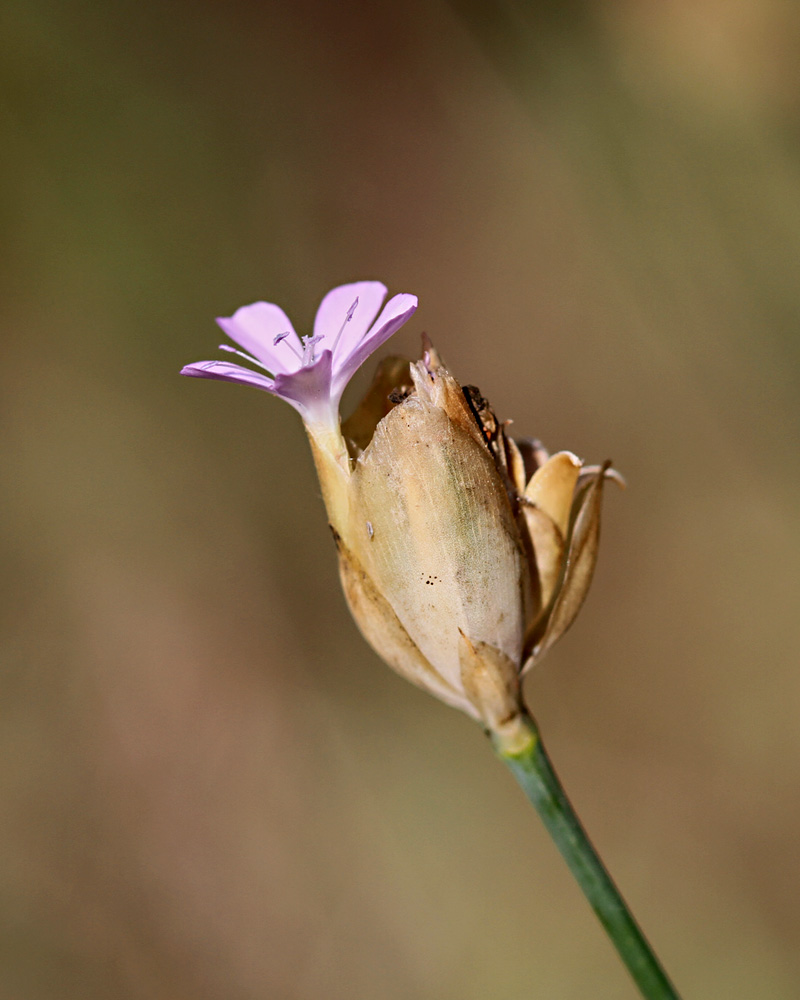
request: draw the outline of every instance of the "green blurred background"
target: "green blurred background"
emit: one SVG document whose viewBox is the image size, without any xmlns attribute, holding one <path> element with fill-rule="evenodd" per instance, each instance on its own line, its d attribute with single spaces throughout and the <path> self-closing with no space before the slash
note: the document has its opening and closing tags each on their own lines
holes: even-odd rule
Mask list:
<svg viewBox="0 0 800 1000">
<path fill-rule="evenodd" d="M 2 5 L 2 442 L 4 586 L 0 707 L 0 995 L 17 1000 L 144 998 L 156 1000 L 422 1000 L 633 999 L 635 991 L 536 818 L 473 724 L 393 676 L 360 640 L 338 590 L 334 554 L 300 420 L 289 407 L 255 390 L 178 378 L 182 363 L 219 356 L 214 319 L 260 297 L 280 303 L 303 329 L 330 286 L 369 277 L 420 296 L 420 308 L 394 345 L 413 356 L 426 329 L 460 380 L 477 384 L 515 429 L 595 461 L 611 456 L 630 482 L 626 493 L 609 490 L 597 579 L 581 619 L 527 685 L 529 697 L 577 809 L 686 998 L 795 998 L 800 995 L 797 458 L 800 219 L 800 9 L 774 0 L 560 3 L 403 2 L 392 7 L 302 0 L 289 4 L 8 0 Z"/>
</svg>

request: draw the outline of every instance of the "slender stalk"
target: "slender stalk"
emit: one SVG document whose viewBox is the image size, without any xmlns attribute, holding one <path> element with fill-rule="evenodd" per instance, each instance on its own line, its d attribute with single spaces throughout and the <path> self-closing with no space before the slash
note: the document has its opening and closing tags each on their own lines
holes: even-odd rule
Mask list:
<svg viewBox="0 0 800 1000">
<path fill-rule="evenodd" d="M 535 807 L 559 850 L 598 917 L 645 1000 L 679 1000 L 678 995 L 595 850 L 571 805 L 548 757 L 533 719 L 527 718 L 525 724 L 527 738 L 515 740 L 513 746 L 496 736 L 492 739 L 498 756 L 506 763 L 528 798 Z"/>
</svg>

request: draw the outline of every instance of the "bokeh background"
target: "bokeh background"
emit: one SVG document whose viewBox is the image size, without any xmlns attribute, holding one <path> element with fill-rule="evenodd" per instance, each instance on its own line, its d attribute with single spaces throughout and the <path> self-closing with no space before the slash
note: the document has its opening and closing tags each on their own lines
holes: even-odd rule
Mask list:
<svg viewBox="0 0 800 1000">
<path fill-rule="evenodd" d="M 360 640 L 338 590 L 334 554 L 300 421 L 289 407 L 255 390 L 178 378 L 182 363 L 218 356 L 215 318 L 259 297 L 280 303 L 303 329 L 330 286 L 370 276 L 420 296 L 420 311 L 395 340 L 411 356 L 426 329 L 461 381 L 476 383 L 517 430 L 597 461 L 611 456 L 630 482 L 625 494 L 609 489 L 596 583 L 580 620 L 526 686 L 563 779 L 606 860 L 686 998 L 787 998 L 800 996 L 800 764 L 798 640 L 798 329 L 800 325 L 800 11 L 779 1 L 403 2 L 398 4 L 8 0 L 2 5 L 2 379 L 3 580 L 0 713 L 0 996 L 16 999 L 356 1000 L 633 999 L 635 991 L 529 807 L 474 725 L 393 676 Z"/>
</svg>

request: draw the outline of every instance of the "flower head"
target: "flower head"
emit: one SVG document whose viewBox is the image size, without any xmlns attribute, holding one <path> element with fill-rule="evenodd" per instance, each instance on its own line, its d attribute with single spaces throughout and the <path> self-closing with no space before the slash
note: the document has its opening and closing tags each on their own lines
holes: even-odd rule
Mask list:
<svg viewBox="0 0 800 1000">
<path fill-rule="evenodd" d="M 588 468 L 569 451 L 549 456 L 537 441 L 513 441 L 475 386 L 460 386 L 425 338 L 422 360 L 412 364 L 399 358 L 384 359 L 364 400 L 348 420 L 340 424 L 338 408 L 343 389 L 361 363 L 414 313 L 418 299 L 406 294 L 394 296 L 378 315 L 387 291 L 379 282 L 362 282 L 334 288 L 321 302 L 311 336 L 300 339 L 280 307 L 263 302 L 244 307 L 218 324 L 244 351 L 222 346 L 249 359 L 266 373 L 215 360 L 186 366 L 182 374 L 251 384 L 286 399 L 302 414 L 311 445 L 329 521 L 338 547 L 341 579 L 350 609 L 365 638 L 389 665 L 414 683 L 481 722 L 507 748 L 528 737 L 520 688 L 522 673 L 541 657 L 573 622 L 588 590 L 597 556 L 603 481 L 617 475 L 606 465 Z"/>
<path fill-rule="evenodd" d="M 367 281 L 338 286 L 325 296 L 317 312 L 312 335 L 300 338 L 285 312 L 275 304 L 262 302 L 242 307 L 231 317 L 216 320 L 224 332 L 244 350 L 221 344 L 220 349 L 237 354 L 257 366 L 262 372 L 224 361 L 205 361 L 186 365 L 180 373 L 188 376 L 221 380 L 251 385 L 283 398 L 298 410 L 305 423 L 337 427 L 339 401 L 346 385 L 363 362 L 411 317 L 417 306 L 417 297 L 407 294 L 396 295 L 381 309 L 388 290 L 381 282 Z"/>
</svg>

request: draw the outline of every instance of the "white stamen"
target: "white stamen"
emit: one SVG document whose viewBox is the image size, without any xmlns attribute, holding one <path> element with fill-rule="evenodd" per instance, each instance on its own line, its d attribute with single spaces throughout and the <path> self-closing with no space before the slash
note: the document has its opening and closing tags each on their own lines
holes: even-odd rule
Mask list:
<svg viewBox="0 0 800 1000">
<path fill-rule="evenodd" d="M 371 540 L 375 532 L 372 523 L 369 521 L 367 521 L 366 524 L 368 535 Z"/>
<path fill-rule="evenodd" d="M 275 336 L 273 340 L 273 346 L 276 346 L 287 338 L 290 337 L 291 331 L 286 331 Z M 290 340 L 287 344 L 302 364 L 302 356 L 293 343 Z"/>
<path fill-rule="evenodd" d="M 352 319 L 359 302 L 359 298 L 357 297 L 348 310 L 343 323 L 337 335 L 332 349 L 332 353 L 335 353 L 339 341 L 346 326 Z"/>
<path fill-rule="evenodd" d="M 303 366 L 309 365 L 315 363 L 315 346 L 322 340 L 324 335 L 320 335 L 303 338 L 302 342 L 304 347 L 302 362 Z"/>
<path fill-rule="evenodd" d="M 253 363 L 264 370 L 272 377 L 274 377 L 273 372 L 257 359 L 251 355 L 226 344 L 220 344 L 218 348 L 227 352 L 236 354 L 245 359 Z"/>
</svg>

